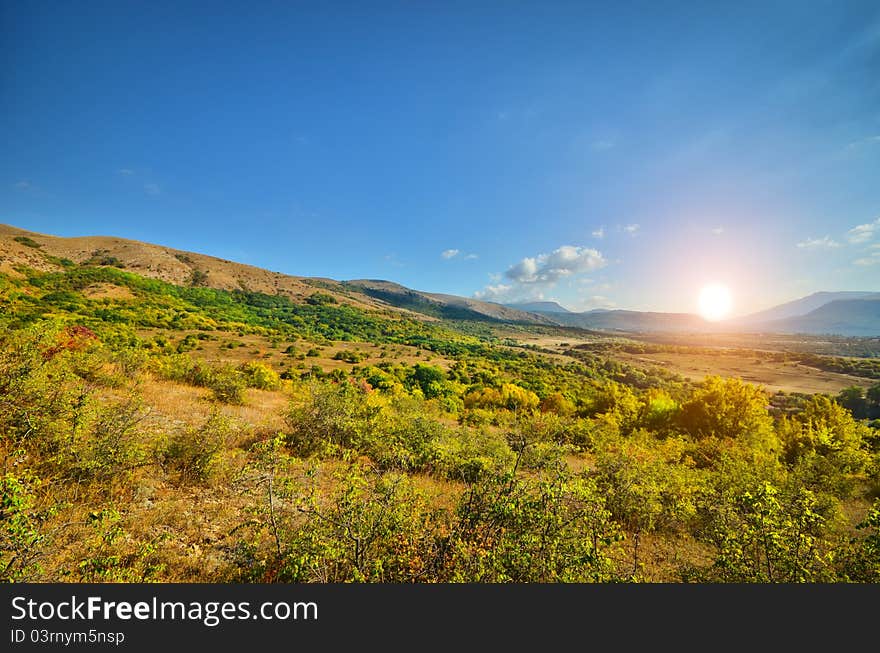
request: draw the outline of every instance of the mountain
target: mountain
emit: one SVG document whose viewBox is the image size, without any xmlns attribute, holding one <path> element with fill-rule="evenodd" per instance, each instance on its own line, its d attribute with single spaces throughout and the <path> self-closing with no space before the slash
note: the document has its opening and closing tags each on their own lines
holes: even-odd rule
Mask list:
<svg viewBox="0 0 880 653">
<path fill-rule="evenodd" d="M 834 301 L 847 300 L 874 299 L 880 299 L 880 293 L 874 292 L 847 291 L 839 292 L 817 292 L 802 298 L 781 304 L 766 310 L 758 312 L 733 320 L 729 320 L 725 324 L 761 324 L 806 315 L 811 312 Z"/>
<path fill-rule="evenodd" d="M 410 289 L 393 282 L 381 280 L 353 280 L 344 282 L 345 287 L 350 288 L 395 307 L 439 318 L 450 319 L 489 320 L 549 325 L 556 324 L 550 319 L 542 315 L 515 309 L 499 304 L 445 294 L 423 292 Z"/>
<path fill-rule="evenodd" d="M 375 308 L 377 303 L 364 295 L 352 296 L 337 280 L 292 276 L 211 256 L 143 242 L 114 237 L 98 236 L 64 238 L 27 231 L 12 226 L 0 224 L 0 272 L 14 272 L 14 265 L 23 265 L 43 271 L 63 270 L 65 260 L 80 264 L 109 265 L 146 277 L 161 280 L 177 285 L 198 285 L 225 290 L 238 290 L 285 295 L 294 300 L 303 300 L 318 289 L 334 296 L 339 302 Z"/>
<path fill-rule="evenodd" d="M 559 313 L 572 313 L 567 309 L 554 301 L 536 301 L 534 302 L 507 304 L 505 305 L 509 307 L 521 311 L 552 314 Z"/>
<path fill-rule="evenodd" d="M 0 273 L 17 275 L 16 266 L 23 265 L 42 271 L 63 270 L 66 263 L 113 266 L 144 276 L 183 286 L 196 285 L 225 290 L 235 290 L 285 296 L 300 303 L 317 292 L 329 294 L 339 303 L 375 310 L 391 310 L 426 319 L 431 318 L 485 320 L 551 325 L 556 323 L 542 315 L 513 309 L 497 304 L 448 295 L 419 292 L 392 282 L 373 280 L 337 281 L 332 279 L 292 276 L 211 256 L 138 241 L 106 236 L 96 236 L 65 238 L 26 231 L 13 226 L 0 224 Z"/>
<path fill-rule="evenodd" d="M 760 325 L 762 330 L 774 332 L 814 334 L 831 334 L 847 336 L 880 336 L 880 293 L 873 293 L 874 299 L 859 299 L 833 300 L 804 315 L 769 321 Z"/>
</svg>

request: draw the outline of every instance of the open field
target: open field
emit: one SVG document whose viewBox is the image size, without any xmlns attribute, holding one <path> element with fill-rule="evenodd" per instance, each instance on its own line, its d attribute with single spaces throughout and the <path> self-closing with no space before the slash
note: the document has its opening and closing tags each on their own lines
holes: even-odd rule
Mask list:
<svg viewBox="0 0 880 653">
<path fill-rule="evenodd" d="M 810 394 L 817 393 L 836 394 L 844 388 L 856 385 L 864 387 L 867 380 L 859 377 L 821 370 L 793 362 L 780 363 L 765 361 L 735 350 L 721 355 L 715 353 L 697 354 L 681 354 L 668 352 L 649 354 L 634 354 L 619 352 L 612 357 L 643 369 L 659 366 L 692 380 L 699 381 L 710 375 L 719 375 L 725 377 L 736 377 L 764 387 L 769 390 Z"/>
<path fill-rule="evenodd" d="M 805 353 L 819 353 L 831 351 L 868 351 L 873 347 L 875 339 L 835 338 L 819 338 L 782 336 L 762 342 L 753 336 L 710 336 L 691 342 L 691 338 L 664 336 L 640 337 L 639 341 L 647 345 L 657 344 L 688 348 L 687 352 L 664 351 L 633 352 L 624 350 L 626 344 L 636 344 L 636 338 L 569 333 L 548 334 L 506 334 L 523 344 L 551 352 L 544 354 L 558 360 L 568 358 L 564 352 L 587 345 L 601 347 L 602 355 L 644 370 L 660 367 L 694 381 L 700 381 L 710 375 L 733 377 L 764 387 L 768 390 L 809 394 L 820 393 L 835 395 L 842 389 L 853 386 L 867 387 L 872 383 L 871 379 L 817 368 L 794 360 L 774 361 L 762 353 L 792 350 Z M 616 344 L 623 344 L 622 349 L 615 348 Z"/>
</svg>

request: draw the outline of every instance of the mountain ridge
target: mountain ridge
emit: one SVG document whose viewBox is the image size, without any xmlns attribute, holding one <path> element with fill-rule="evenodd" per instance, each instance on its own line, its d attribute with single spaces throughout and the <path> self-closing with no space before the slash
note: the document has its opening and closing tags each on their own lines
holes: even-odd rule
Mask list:
<svg viewBox="0 0 880 653">
<path fill-rule="evenodd" d="M 746 316 L 710 323 L 697 314 L 615 309 L 596 309 L 579 313 L 571 312 L 555 302 L 530 302 L 508 305 L 442 293 L 414 290 L 392 281 L 373 279 L 336 280 L 328 278 L 290 275 L 205 254 L 144 242 L 110 236 L 61 237 L 34 232 L 0 223 L 0 272 L 16 276 L 16 266 L 21 265 L 43 271 L 63 270 L 66 261 L 81 264 L 117 266 L 146 277 L 181 285 L 202 285 L 218 289 L 282 295 L 301 303 L 317 292 L 327 293 L 337 302 L 374 310 L 392 311 L 426 320 L 477 320 L 634 333 L 663 332 L 693 333 L 730 332 L 767 332 L 869 336 L 880 335 L 880 292 L 860 291 L 817 292 Z"/>
</svg>

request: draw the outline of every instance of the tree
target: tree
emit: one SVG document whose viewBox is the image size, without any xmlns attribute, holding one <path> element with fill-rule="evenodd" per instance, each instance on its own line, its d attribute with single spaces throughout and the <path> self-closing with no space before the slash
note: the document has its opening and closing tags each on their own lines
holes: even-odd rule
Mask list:
<svg viewBox="0 0 880 653">
<path fill-rule="evenodd" d="M 865 419 L 868 415 L 868 402 L 866 398 L 864 389 L 858 386 L 850 386 L 840 391 L 837 398 L 838 403 L 850 411 L 855 419 Z"/>
<path fill-rule="evenodd" d="M 682 406 L 679 418 L 679 425 L 688 433 L 694 437 L 699 438 L 714 436 L 722 438 L 738 438 L 749 434 L 769 437 L 772 433 L 772 418 L 767 410 L 768 401 L 763 391 L 757 387 L 734 378 L 725 379 L 715 376 L 709 376 L 701 383 L 689 399 Z"/>
<path fill-rule="evenodd" d="M 417 386 L 422 392 L 426 398 L 431 398 L 438 395 L 438 388 L 443 387 L 437 384 L 442 384 L 446 379 L 446 375 L 442 369 L 436 366 L 418 363 L 413 367 L 409 376 L 408 383 L 409 387 Z"/>
<path fill-rule="evenodd" d="M 576 409 L 574 403 L 569 400 L 560 392 L 556 392 L 547 396 L 540 404 L 540 409 L 542 413 L 546 413 L 551 412 L 561 416 L 569 416 L 573 415 Z"/>
</svg>

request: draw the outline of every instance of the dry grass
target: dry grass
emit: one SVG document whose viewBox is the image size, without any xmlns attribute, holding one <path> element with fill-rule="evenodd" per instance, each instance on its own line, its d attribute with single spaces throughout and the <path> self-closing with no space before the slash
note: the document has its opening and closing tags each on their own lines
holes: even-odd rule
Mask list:
<svg viewBox="0 0 880 653">
<path fill-rule="evenodd" d="M 690 379 L 698 381 L 710 375 L 717 375 L 725 377 L 739 377 L 748 382 L 763 386 L 772 391 L 836 394 L 844 388 L 855 385 L 865 385 L 866 379 L 813 368 L 793 362 L 784 363 L 762 360 L 742 352 L 732 351 L 721 355 L 717 354 L 673 353 L 669 352 L 657 353 L 633 354 L 622 352 L 614 353 L 609 356 L 643 369 L 659 366 L 669 371 L 675 372 Z"/>
<path fill-rule="evenodd" d="M 152 378 L 146 376 L 139 385 L 141 397 L 150 408 L 156 419 L 171 425 L 180 425 L 195 426 L 202 423 L 214 412 L 219 412 L 225 416 L 259 430 L 280 430 L 284 427 L 283 414 L 289 402 L 289 398 L 283 391 L 268 391 L 253 389 L 245 390 L 245 401 L 243 405 L 220 404 L 212 400 L 212 392 L 207 389 Z"/>
<path fill-rule="evenodd" d="M 109 283 L 95 283 L 83 289 L 82 293 L 86 298 L 94 300 L 112 299 L 113 300 L 130 300 L 135 299 L 135 296 L 128 288 Z"/>
<path fill-rule="evenodd" d="M 0 224 L 0 260 L 13 264 L 23 264 L 35 269 L 47 271 L 61 269 L 47 260 L 45 255 L 68 259 L 78 263 L 84 263 L 97 252 L 118 259 L 127 270 L 149 278 L 157 279 L 178 285 L 189 285 L 196 271 L 207 274 L 206 283 L 210 287 L 227 290 L 243 290 L 288 296 L 295 301 L 299 301 L 319 290 L 309 281 L 320 281 L 326 286 L 319 289 L 334 296 L 339 302 L 363 308 L 374 309 L 388 307 L 365 295 L 347 292 L 338 282 L 328 279 L 312 280 L 271 271 L 210 256 L 132 240 L 103 236 L 64 238 L 27 231 L 8 225 Z M 26 236 L 39 244 L 40 248 L 33 248 L 14 241 L 17 236 Z"/>
</svg>

